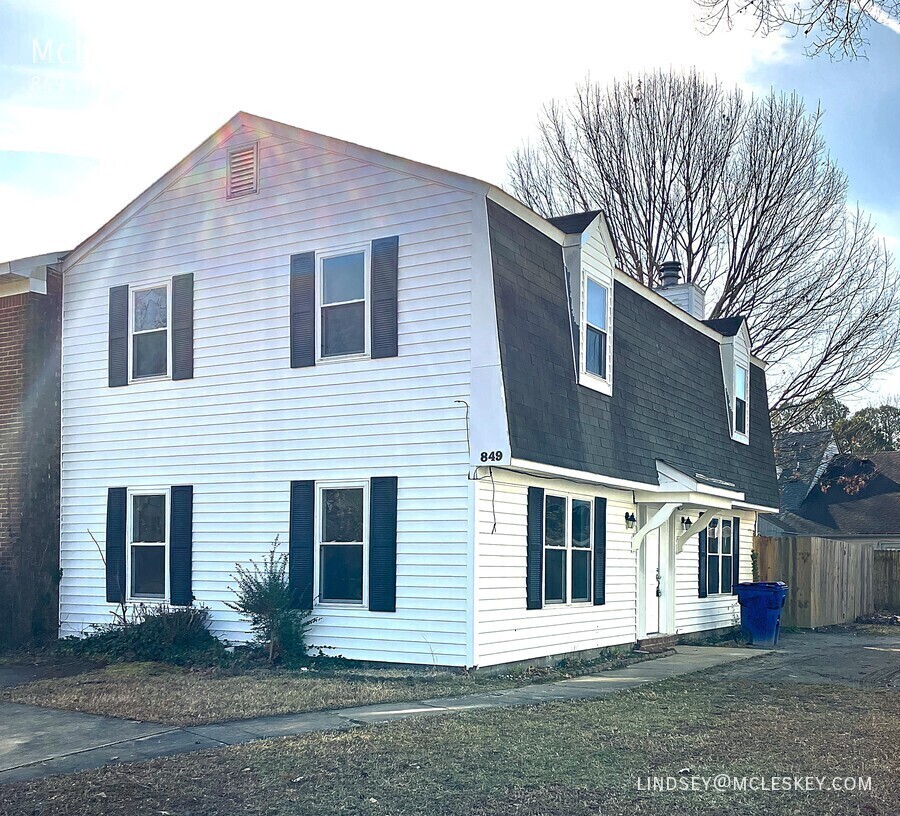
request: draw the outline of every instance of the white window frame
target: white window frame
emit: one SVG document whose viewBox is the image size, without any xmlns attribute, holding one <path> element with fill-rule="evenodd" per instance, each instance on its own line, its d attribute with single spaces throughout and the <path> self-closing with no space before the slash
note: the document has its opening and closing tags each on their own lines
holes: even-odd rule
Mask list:
<svg viewBox="0 0 900 816">
<path fill-rule="evenodd" d="M 151 283 L 133 287 L 129 286 L 129 316 L 128 339 L 128 365 L 129 383 L 153 382 L 171 379 L 172 367 L 171 337 L 172 323 L 172 279 L 168 278 Z M 166 329 L 166 373 L 144 377 L 134 377 L 134 346 L 133 339 L 135 335 L 163 331 L 159 329 L 135 332 L 135 295 L 139 292 L 166 287 L 167 318 Z"/>
<path fill-rule="evenodd" d="M 170 570 L 169 566 L 170 548 L 170 524 L 171 500 L 169 487 L 150 487 L 152 488 L 129 489 L 127 493 L 126 522 L 126 601 L 136 603 L 168 604 L 170 597 Z M 165 498 L 164 518 L 165 522 L 165 548 L 164 561 L 165 577 L 164 581 L 165 591 L 162 598 L 153 596 L 137 596 L 132 594 L 132 577 L 133 573 L 132 556 L 132 547 L 149 546 L 160 546 L 160 543 L 140 542 L 133 542 L 134 506 L 134 498 L 142 496 L 158 496 L 162 494 Z"/>
<path fill-rule="evenodd" d="M 316 333 L 316 364 L 353 360 L 368 359 L 371 353 L 371 261 L 370 244 L 355 244 L 316 253 L 316 282 L 315 289 L 316 305 L 315 309 Z M 358 301 L 345 301 L 333 304 L 324 304 L 324 260 L 331 258 L 361 253 L 364 255 L 364 351 L 360 353 L 322 356 L 323 335 L 322 330 L 322 313 L 323 307 L 339 305 L 343 303 L 353 303 Z"/>
<path fill-rule="evenodd" d="M 721 569 L 721 560 L 723 556 L 722 547 L 722 531 L 726 522 L 730 529 L 730 553 L 726 556 L 732 559 L 730 573 L 733 577 L 734 541 L 734 522 L 732 517 L 725 517 L 717 516 L 713 519 L 718 523 L 714 529 L 717 529 L 718 551 L 711 554 L 709 548 L 709 524 L 707 528 L 707 543 L 706 566 L 707 576 L 706 585 L 707 597 L 715 597 L 724 596 L 729 597 L 733 594 L 731 588 L 727 591 L 722 590 Z M 719 588 L 717 592 L 710 592 L 710 555 L 718 558 L 718 568 Z"/>
<path fill-rule="evenodd" d="M 588 269 L 583 269 L 581 275 L 579 329 L 580 338 L 579 349 L 579 383 L 607 395 L 611 395 L 613 374 L 612 365 L 613 325 L 613 281 L 606 281 L 600 275 L 591 273 Z M 606 359 L 606 377 L 601 377 L 588 371 L 586 367 L 588 291 L 588 284 L 589 280 L 604 288 L 606 292 Z"/>
<path fill-rule="evenodd" d="M 734 375 L 732 387 L 733 392 L 732 405 L 732 435 L 734 439 L 749 444 L 750 409 L 749 391 L 750 389 L 750 373 L 749 366 L 744 366 L 739 364 L 735 364 L 734 369 Z M 745 375 L 745 389 L 743 399 L 745 406 L 745 430 L 740 432 L 737 428 L 737 402 L 739 398 L 737 389 L 738 375 L 738 371 L 743 371 Z"/>
<path fill-rule="evenodd" d="M 370 485 L 369 480 L 341 480 L 339 481 L 316 481 L 315 486 L 314 549 L 314 591 L 315 605 L 328 608 L 368 609 L 369 581 L 369 495 Z M 359 489 L 363 491 L 362 502 L 363 508 L 362 526 L 363 530 L 362 553 L 362 598 L 360 602 L 338 601 L 322 601 L 321 596 L 321 546 L 359 546 L 359 542 L 322 542 L 322 535 L 324 520 L 324 509 L 323 494 L 326 489 Z"/>
<path fill-rule="evenodd" d="M 593 605 L 594 595 L 593 575 L 594 567 L 594 537 L 596 509 L 593 497 L 566 491 L 547 489 L 544 494 L 544 503 L 542 516 L 543 524 L 541 532 L 542 542 L 542 579 L 541 583 L 542 603 L 543 607 L 584 607 Z M 548 550 L 564 551 L 566 555 L 566 568 L 565 585 L 566 601 L 546 600 L 546 554 Z M 549 547 L 546 543 L 546 500 L 551 497 L 566 499 L 566 506 L 564 532 L 565 548 Z M 586 599 L 572 600 L 572 577 L 573 563 L 572 552 L 580 549 L 590 553 L 589 587 L 589 597 Z M 572 509 L 574 500 L 584 501 L 589 504 L 591 520 L 588 548 L 575 548 L 572 543 Z"/>
</svg>

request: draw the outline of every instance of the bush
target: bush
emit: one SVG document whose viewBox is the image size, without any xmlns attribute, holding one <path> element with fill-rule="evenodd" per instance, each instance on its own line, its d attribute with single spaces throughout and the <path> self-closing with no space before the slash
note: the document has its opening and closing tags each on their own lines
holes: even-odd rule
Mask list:
<svg viewBox="0 0 900 816">
<path fill-rule="evenodd" d="M 304 662 L 307 658 L 307 646 L 306 639 L 309 627 L 315 621 L 309 610 L 293 609 L 294 592 L 288 581 L 288 554 L 278 554 L 277 536 L 268 554 L 259 564 L 251 560 L 249 569 L 237 563 L 234 578 L 237 585 L 235 590 L 236 601 L 227 603 L 228 607 L 237 612 L 248 621 L 257 643 L 266 649 L 269 661 L 273 663 L 278 660 L 288 665 Z"/>
<path fill-rule="evenodd" d="M 204 607 L 174 607 L 139 604 L 131 607 L 124 606 L 118 620 L 109 624 L 93 626 L 91 633 L 84 637 L 67 639 L 63 648 L 78 655 L 113 660 L 159 661 L 179 664 L 220 662 L 225 656 L 225 645 L 209 631 L 209 610 Z"/>
</svg>

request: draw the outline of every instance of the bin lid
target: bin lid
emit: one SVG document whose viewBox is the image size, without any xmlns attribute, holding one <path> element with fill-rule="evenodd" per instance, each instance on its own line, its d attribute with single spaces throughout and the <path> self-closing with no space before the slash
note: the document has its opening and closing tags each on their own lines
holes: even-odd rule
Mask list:
<svg viewBox="0 0 900 816">
<path fill-rule="evenodd" d="M 735 584 L 734 588 L 738 590 L 778 591 L 785 591 L 789 588 L 785 582 L 779 581 L 774 582 L 748 582 Z"/>
</svg>

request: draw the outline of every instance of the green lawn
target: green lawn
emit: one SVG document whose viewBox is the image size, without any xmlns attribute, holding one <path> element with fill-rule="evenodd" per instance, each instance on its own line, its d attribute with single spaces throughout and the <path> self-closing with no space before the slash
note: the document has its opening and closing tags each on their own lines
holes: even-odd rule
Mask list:
<svg viewBox="0 0 900 816">
<path fill-rule="evenodd" d="M 107 814 L 111 816 L 244 814 L 336 816 L 340 814 L 475 816 L 494 814 L 525 816 L 608 816 L 640 814 L 742 814 L 746 816 L 900 813 L 900 693 L 887 690 L 864 691 L 839 686 L 775 685 L 727 680 L 714 671 L 647 686 L 596 700 L 422 718 L 350 731 L 265 741 L 232 748 L 0 787 L 0 814 Z M 638 789 L 638 779 L 650 775 L 677 776 L 683 774 L 871 776 L 871 792 L 653 792 Z"/>
</svg>

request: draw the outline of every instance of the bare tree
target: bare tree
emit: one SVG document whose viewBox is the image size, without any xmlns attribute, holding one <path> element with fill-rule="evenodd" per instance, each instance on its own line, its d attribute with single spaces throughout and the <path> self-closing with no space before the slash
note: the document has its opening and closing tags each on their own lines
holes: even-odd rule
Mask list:
<svg viewBox="0 0 900 816">
<path fill-rule="evenodd" d="M 621 267 L 648 286 L 657 284 L 659 264 L 673 257 L 682 261 L 686 278 L 707 290 L 708 317 L 747 315 L 755 352 L 769 361 L 770 404 L 778 432 L 792 429 L 825 391 L 842 398 L 863 389 L 873 375 L 895 364 L 900 333 L 900 283 L 892 259 L 867 215 L 847 207 L 847 178 L 830 159 L 820 133 L 821 111 L 808 112 L 798 97 L 771 94 L 758 100 L 692 74 L 658 73 L 602 85 L 581 85 L 571 103 L 547 105 L 540 119 L 537 142 L 516 152 L 508 164 L 512 189 L 525 203 L 545 215 L 598 208 L 606 212 L 614 233 Z"/>
<path fill-rule="evenodd" d="M 693 0 L 703 11 L 700 21 L 709 34 L 723 24 L 731 29 L 737 16 L 752 18 L 756 32 L 765 36 L 786 28 L 791 37 L 801 35 L 810 39 L 805 52 L 811 57 L 826 53 L 833 59 L 865 57 L 865 48 L 869 43 L 866 32 L 873 22 L 884 25 L 900 34 L 900 0 Z"/>
</svg>

